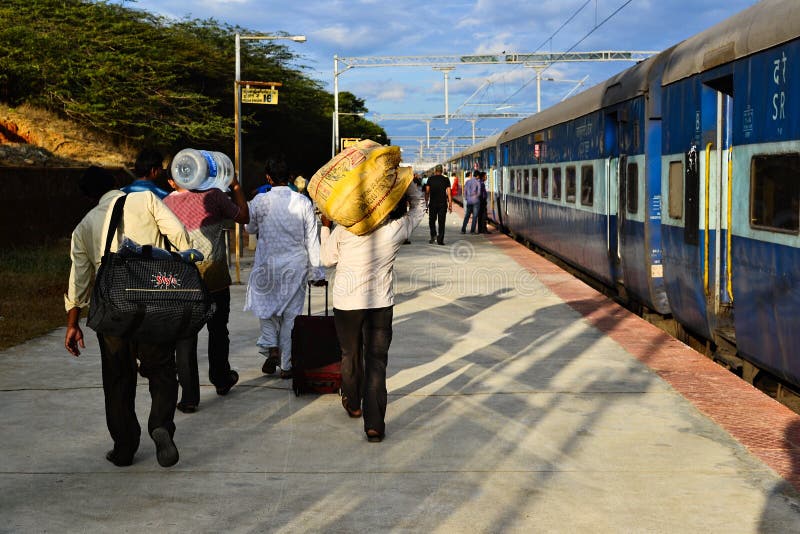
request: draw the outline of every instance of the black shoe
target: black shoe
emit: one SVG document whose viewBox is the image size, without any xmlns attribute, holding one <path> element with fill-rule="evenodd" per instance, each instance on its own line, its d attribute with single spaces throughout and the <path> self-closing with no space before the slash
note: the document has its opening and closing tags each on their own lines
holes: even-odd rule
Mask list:
<svg viewBox="0 0 800 534">
<path fill-rule="evenodd" d="M 411 244 L 411 241 L 407 239 L 403 242 L 403 245 Z"/>
<path fill-rule="evenodd" d="M 239 380 L 239 375 L 237 371 L 231 370 L 229 374 L 229 381 L 227 385 L 223 386 L 216 386 L 216 393 L 221 396 L 226 395 L 231 389 Z"/>
<path fill-rule="evenodd" d="M 466 231 L 465 230 L 461 230 L 460 234 L 461 233 L 462 234 L 466 234 Z"/>
<path fill-rule="evenodd" d="M 158 427 L 150 434 L 156 446 L 156 450 L 157 460 L 160 466 L 165 467 L 170 467 L 176 464 L 179 459 L 179 453 L 168 431 L 162 427 Z"/>
<path fill-rule="evenodd" d="M 433 244 L 435 242 L 435 238 L 431 238 L 429 241 L 429 244 Z"/>
<path fill-rule="evenodd" d="M 293 377 L 293 373 L 291 369 L 287 370 L 285 370 L 281 369 L 279 375 L 281 379 L 290 379 Z"/>
<path fill-rule="evenodd" d="M 280 362 L 280 358 L 277 356 L 268 356 L 265 362 L 262 366 L 262 372 L 265 374 L 274 374 Z"/>
<path fill-rule="evenodd" d="M 183 413 L 187 413 L 188 414 L 197 412 L 197 404 L 187 403 L 182 401 L 177 403 L 176 408 Z"/>
<path fill-rule="evenodd" d="M 384 435 L 376 430 L 370 429 L 366 431 L 367 441 L 370 442 L 375 443 L 383 441 Z"/>
<path fill-rule="evenodd" d="M 437 244 L 440 245 L 445 245 L 444 241 L 437 241 Z"/>
<path fill-rule="evenodd" d="M 132 465 L 133 461 L 133 457 L 127 458 L 123 458 L 114 450 L 116 449 L 111 449 L 106 453 L 105 458 L 110 462 L 116 466 L 120 467 L 124 467 Z"/>
</svg>

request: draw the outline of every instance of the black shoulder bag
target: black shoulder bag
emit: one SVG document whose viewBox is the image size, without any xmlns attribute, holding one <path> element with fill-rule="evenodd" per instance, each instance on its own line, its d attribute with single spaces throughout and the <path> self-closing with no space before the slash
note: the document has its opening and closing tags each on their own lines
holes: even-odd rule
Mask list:
<svg viewBox="0 0 800 534">
<path fill-rule="evenodd" d="M 154 344 L 171 342 L 196 335 L 214 312 L 214 304 L 196 266 L 183 260 L 178 253 L 172 252 L 170 259 L 152 258 L 152 247 L 142 246 L 142 256 L 124 256 L 110 251 L 112 240 L 122 217 L 126 195 L 117 200 L 114 205 L 105 245 L 103 258 L 95 280 L 87 323 L 90 328 L 105 335 L 139 340 Z"/>
</svg>

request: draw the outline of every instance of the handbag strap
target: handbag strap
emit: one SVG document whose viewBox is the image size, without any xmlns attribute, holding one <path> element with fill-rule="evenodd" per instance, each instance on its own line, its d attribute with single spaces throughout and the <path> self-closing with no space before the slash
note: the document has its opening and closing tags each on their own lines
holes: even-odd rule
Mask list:
<svg viewBox="0 0 800 534">
<path fill-rule="evenodd" d="M 112 241 L 122 218 L 124 206 L 127 198 L 127 193 L 117 199 L 114 204 L 107 234 L 103 256 L 104 257 L 109 254 Z M 178 254 L 172 250 L 174 247 L 166 236 L 164 236 L 164 245 L 166 250 L 172 252 L 174 258 Z M 143 257 L 152 257 L 152 245 L 142 245 Z M 181 259 L 179 255 L 176 259 Z"/>
<path fill-rule="evenodd" d="M 121 221 L 123 210 L 127 195 L 123 195 L 115 201 L 113 208 L 106 239 L 103 257 L 107 256 L 110 251 L 112 239 L 116 233 L 120 221 Z"/>
</svg>

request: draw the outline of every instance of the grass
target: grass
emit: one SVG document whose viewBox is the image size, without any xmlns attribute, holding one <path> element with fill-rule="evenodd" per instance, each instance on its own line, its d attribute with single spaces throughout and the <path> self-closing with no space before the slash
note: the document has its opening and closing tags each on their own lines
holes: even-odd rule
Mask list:
<svg viewBox="0 0 800 534">
<path fill-rule="evenodd" d="M 66 313 L 64 308 L 63 297 L 67 287 L 70 266 L 69 247 L 68 239 L 55 243 L 33 247 L 24 247 L 7 249 L 0 252 L 0 278 L 3 282 L 2 297 L 0 297 L 0 350 L 4 350 L 25 341 L 47 333 L 58 327 L 66 325 Z"/>
</svg>

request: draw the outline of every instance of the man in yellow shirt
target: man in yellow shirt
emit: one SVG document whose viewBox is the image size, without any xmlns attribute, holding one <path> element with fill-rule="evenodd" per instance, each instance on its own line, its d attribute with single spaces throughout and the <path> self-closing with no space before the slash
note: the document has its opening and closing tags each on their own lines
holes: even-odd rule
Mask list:
<svg viewBox="0 0 800 534">
<path fill-rule="evenodd" d="M 156 345 L 98 333 L 107 424 L 115 447 L 106 454 L 106 459 L 118 466 L 131 465 L 139 443 L 141 429 L 135 411 L 135 393 L 137 378 L 137 358 L 139 374 L 148 379 L 151 396 L 151 408 L 148 424 L 148 432 L 155 443 L 158 463 L 165 468 L 178 462 L 178 452 L 172 439 L 175 431 L 174 415 L 178 392 L 174 345 Z M 79 324 L 81 309 L 89 304 L 91 282 L 100 265 L 114 202 L 125 193 L 117 189 L 113 175 L 100 167 L 90 167 L 81 178 L 79 186 L 84 194 L 98 203 L 81 221 L 73 231 L 71 243 L 72 264 L 65 304 L 67 312 L 66 349 L 76 357 L 80 355 L 80 348 L 85 348 L 83 333 Z M 139 244 L 163 247 L 165 235 L 176 249 L 183 250 L 190 248 L 188 236 L 183 225 L 162 201 L 149 190 L 128 194 L 118 232 L 112 245 L 112 250 L 117 250 L 124 235 Z"/>
</svg>

